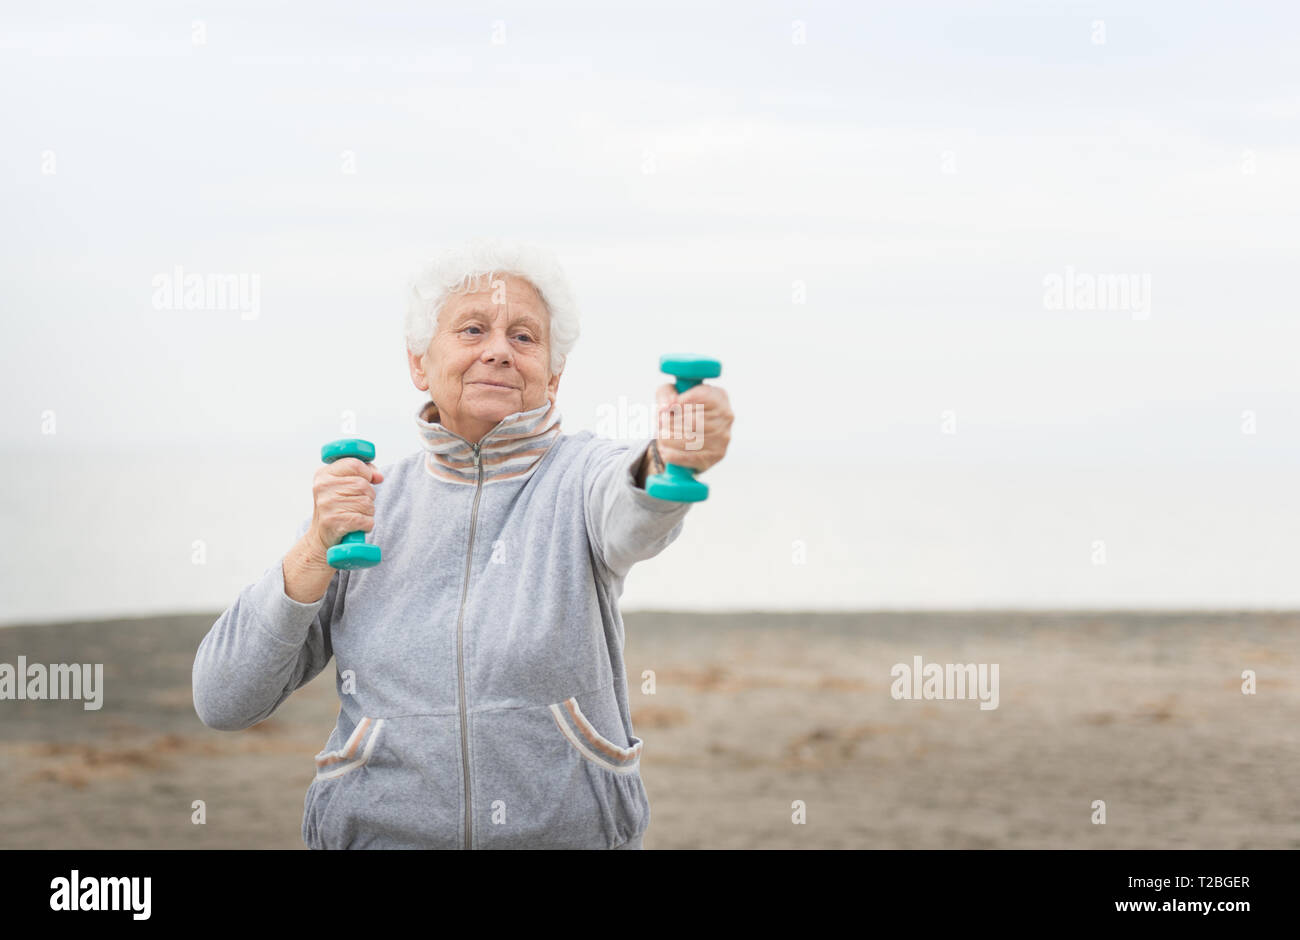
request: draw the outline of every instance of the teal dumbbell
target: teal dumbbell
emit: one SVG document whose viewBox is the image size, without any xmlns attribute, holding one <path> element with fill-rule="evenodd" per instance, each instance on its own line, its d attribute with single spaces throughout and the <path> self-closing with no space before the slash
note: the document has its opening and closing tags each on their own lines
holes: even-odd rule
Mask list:
<svg viewBox="0 0 1300 940">
<path fill-rule="evenodd" d="M 361 569 L 377 566 L 381 560 L 381 550 L 379 546 L 365 543 L 365 531 L 355 531 L 345 535 L 338 544 L 328 548 L 327 561 L 330 566 L 339 569 Z M 366 462 L 373 461 L 376 451 L 373 442 L 357 439 L 340 439 L 323 446 L 321 452 L 322 461 L 327 464 L 343 458 L 353 457 Z"/>
<path fill-rule="evenodd" d="M 695 502 L 707 499 L 709 487 L 695 478 L 695 470 L 666 462 L 664 473 L 652 475 L 646 479 L 645 490 L 651 496 L 661 499 L 682 502 Z M 721 364 L 717 359 L 691 355 L 665 355 L 660 358 L 660 370 L 676 378 L 676 391 L 679 395 L 700 383 L 704 379 L 720 376 Z"/>
</svg>

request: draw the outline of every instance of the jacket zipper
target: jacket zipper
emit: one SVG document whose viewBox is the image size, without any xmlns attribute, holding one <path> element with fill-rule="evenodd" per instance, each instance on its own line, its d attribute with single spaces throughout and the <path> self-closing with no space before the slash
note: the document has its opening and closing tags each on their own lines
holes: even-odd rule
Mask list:
<svg viewBox="0 0 1300 940">
<path fill-rule="evenodd" d="M 465 802 L 465 849 L 472 849 L 472 812 L 467 725 L 467 714 L 463 659 L 463 617 L 472 565 L 472 554 L 476 531 L 476 521 L 483 480 L 483 469 L 480 458 L 481 442 L 472 445 L 477 473 L 477 483 L 471 518 L 471 525 L 462 595 L 457 627 L 458 684 L 459 691 L 463 774 Z"/>
</svg>

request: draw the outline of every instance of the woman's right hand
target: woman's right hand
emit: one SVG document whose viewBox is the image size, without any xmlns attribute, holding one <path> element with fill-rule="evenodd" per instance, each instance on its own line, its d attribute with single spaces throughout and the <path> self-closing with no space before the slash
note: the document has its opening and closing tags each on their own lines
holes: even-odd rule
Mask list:
<svg viewBox="0 0 1300 940">
<path fill-rule="evenodd" d="M 340 543 L 345 534 L 357 531 L 370 532 L 374 526 L 374 484 L 383 482 L 383 476 L 378 468 L 355 457 L 348 457 L 320 466 L 315 473 L 313 481 L 313 517 L 307 536 L 313 548 L 319 543 L 322 562 L 328 549 Z"/>
</svg>

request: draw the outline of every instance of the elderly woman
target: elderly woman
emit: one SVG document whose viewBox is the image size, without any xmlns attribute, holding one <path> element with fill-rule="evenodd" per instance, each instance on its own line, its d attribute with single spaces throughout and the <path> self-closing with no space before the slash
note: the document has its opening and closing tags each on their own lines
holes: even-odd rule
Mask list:
<svg viewBox="0 0 1300 940">
<path fill-rule="evenodd" d="M 724 456 L 733 418 L 725 391 L 703 383 L 677 396 L 671 383 L 656 389 L 660 417 L 653 437 L 630 447 L 586 432 L 562 434 L 555 398 L 566 359 L 578 336 L 577 314 L 563 275 L 551 256 L 536 247 L 483 243 L 434 261 L 412 284 L 405 339 L 411 379 L 431 396 L 414 417 L 421 447 L 381 470 L 352 457 L 319 467 L 313 480 L 314 513 L 300 527 L 296 544 L 221 615 L 198 648 L 193 673 L 195 710 L 207 727 L 239 731 L 263 720 L 335 658 L 340 711 L 306 793 L 302 834 L 310 848 L 639 848 L 651 814 L 639 767 L 643 741 L 633 734 L 618 603 L 629 568 L 675 541 L 691 504 L 659 500 L 644 491 L 645 478 L 668 462 L 705 471 Z M 382 564 L 366 569 L 334 570 L 326 562 L 326 550 L 357 529 L 383 548 Z M 694 433 L 684 434 L 680 414 L 691 405 Z"/>
</svg>

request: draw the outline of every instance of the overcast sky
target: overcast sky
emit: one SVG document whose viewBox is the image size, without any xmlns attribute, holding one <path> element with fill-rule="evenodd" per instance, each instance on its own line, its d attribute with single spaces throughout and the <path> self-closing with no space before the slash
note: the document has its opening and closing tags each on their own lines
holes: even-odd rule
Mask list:
<svg viewBox="0 0 1300 940">
<path fill-rule="evenodd" d="M 335 434 L 343 410 L 356 412 L 359 431 L 405 453 L 418 446 L 409 421 L 421 399 L 406 373 L 401 340 L 404 283 L 436 248 L 479 234 L 543 240 L 561 255 L 583 310 L 583 331 L 560 395 L 566 428 L 593 427 L 600 403 L 651 400 L 659 353 L 678 350 L 717 354 L 736 409 L 737 454 L 813 447 L 874 455 L 1124 459 L 1138 453 L 1296 459 L 1297 229 L 1300 194 L 1300 83 L 1294 50 L 1297 21 L 1286 5 L 983 3 L 867 5 L 799 3 L 729 5 L 653 3 L 633 12 L 599 4 L 501 4 L 469 10 L 431 4 L 147 4 L 8 9 L 0 31 L 2 286 L 7 337 L 1 422 L 7 450 L 145 445 L 164 455 L 173 442 L 235 440 L 248 447 L 303 447 Z M 234 310 L 155 309 L 153 278 L 175 272 L 244 275 L 259 288 L 256 319 Z M 1074 273 L 1147 277 L 1149 310 L 1049 309 L 1045 280 Z M 54 412 L 58 440 L 42 434 L 42 415 Z M 1254 412 L 1256 435 L 1241 434 L 1243 412 Z M 951 411 L 960 445 L 940 427 Z"/>
<path fill-rule="evenodd" d="M 126 578 L 112 604 L 89 582 L 79 605 L 135 609 L 149 581 L 177 581 L 148 605 L 222 601 L 268 564 L 310 507 L 306 484 L 321 443 L 344 435 L 349 414 L 385 464 L 419 449 L 412 418 L 425 396 L 410 384 L 402 335 L 405 285 L 436 250 L 482 235 L 539 241 L 554 249 L 568 273 L 584 319 L 558 395 L 564 430 L 597 429 L 601 408 L 629 414 L 652 401 L 662 352 L 717 355 L 736 416 L 729 458 L 713 472 L 720 496 L 689 530 L 693 545 L 642 576 L 640 600 L 731 605 L 1228 604 L 1300 603 L 1287 547 L 1297 519 L 1300 206 L 1300 19 L 1289 4 L 920 3 L 549 4 L 165 4 L 13 6 L 0 15 L 0 303 L 5 327 L 0 452 L 44 488 L 10 487 L 0 506 L 39 542 L 10 540 L 5 579 L 22 615 L 54 611 L 52 593 L 33 573 L 78 558 L 87 578 Z M 143 544 L 113 542 L 151 510 L 168 525 L 135 537 L 189 572 L 191 539 L 207 538 L 228 566 L 193 585 L 135 570 Z M 241 281 L 248 295 L 194 309 L 158 295 L 178 274 Z M 139 470 L 99 475 L 115 451 L 182 479 L 142 511 Z M 733 594 L 691 576 L 701 551 L 732 546 Z M 801 585 L 789 580 L 791 540 L 825 531 L 808 549 L 828 565 Z M 1087 546 L 1103 535 L 1118 543 L 1113 582 L 1097 581 Z M 747 592 L 755 572 L 780 591 L 764 601 Z M 224 494 L 196 468 L 230 470 Z M 207 534 L 219 511 L 233 530 Z M 121 555 L 121 573 L 91 570 Z"/>
</svg>

